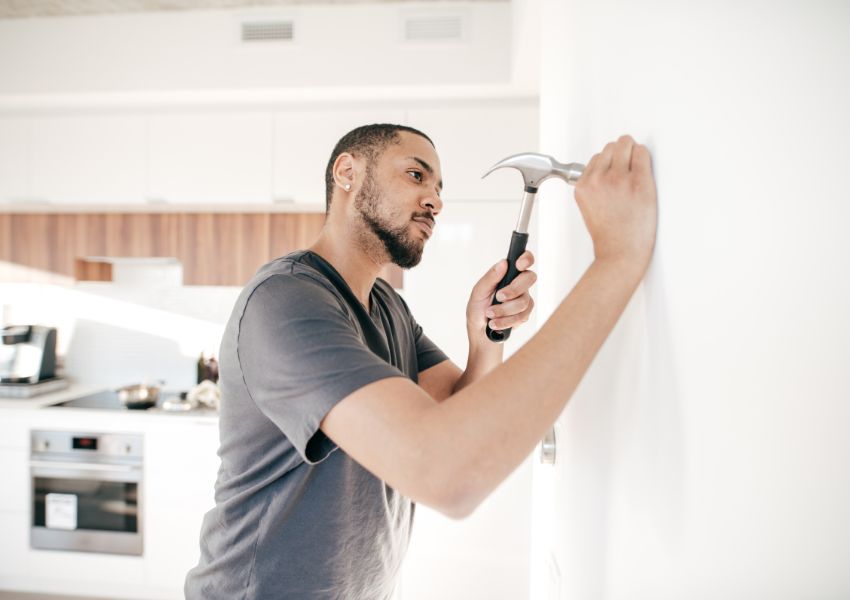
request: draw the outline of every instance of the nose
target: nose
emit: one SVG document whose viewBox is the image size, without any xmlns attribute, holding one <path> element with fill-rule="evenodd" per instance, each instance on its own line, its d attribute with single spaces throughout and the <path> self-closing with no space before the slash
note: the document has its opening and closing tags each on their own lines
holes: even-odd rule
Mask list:
<svg viewBox="0 0 850 600">
<path fill-rule="evenodd" d="M 438 193 L 435 188 L 433 194 L 426 196 L 421 200 L 420 205 L 424 208 L 428 208 L 435 217 L 442 210 L 443 203 Z"/>
</svg>

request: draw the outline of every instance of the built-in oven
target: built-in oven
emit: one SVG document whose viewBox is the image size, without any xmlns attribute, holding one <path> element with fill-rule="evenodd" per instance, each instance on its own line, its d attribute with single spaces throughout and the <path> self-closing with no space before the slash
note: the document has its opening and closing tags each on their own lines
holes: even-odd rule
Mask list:
<svg viewBox="0 0 850 600">
<path fill-rule="evenodd" d="M 97 433 L 54 431 L 32 431 L 30 468 L 32 488 L 31 503 L 31 547 L 39 549 L 82 551 L 134 555 L 143 555 L 142 511 L 143 507 L 143 435 L 128 433 Z"/>
</svg>

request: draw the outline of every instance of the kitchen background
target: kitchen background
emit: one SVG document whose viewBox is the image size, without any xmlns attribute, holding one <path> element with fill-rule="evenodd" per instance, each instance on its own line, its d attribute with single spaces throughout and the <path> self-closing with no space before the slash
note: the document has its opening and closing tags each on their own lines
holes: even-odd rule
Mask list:
<svg viewBox="0 0 850 600">
<path fill-rule="evenodd" d="M 193 386 L 198 354 L 214 351 L 239 286 L 258 264 L 314 236 L 323 208 L 321 175 L 331 146 L 344 131 L 367 120 L 407 122 L 433 135 L 442 160 L 447 204 L 420 268 L 388 273 L 426 329 L 460 365 L 464 362 L 463 308 L 468 288 L 503 253 L 518 210 L 517 175 L 506 171 L 478 179 L 492 163 L 515 151 L 534 150 L 581 162 L 625 130 L 650 146 L 658 182 L 660 218 L 655 258 L 646 278 L 554 429 L 555 464 L 542 462 L 539 448 L 471 518 L 457 523 L 421 510 L 398 593 L 399 599 L 842 598 L 850 597 L 850 442 L 849 436 L 850 248 L 844 225 L 850 217 L 850 152 L 850 6 L 839 0 L 793 1 L 513 0 L 482 2 L 192 4 L 188 10 L 139 10 L 136 2 L 1 3 L 0 26 L 0 300 L 3 324 L 40 323 L 57 327 L 66 371 L 80 391 L 161 378 L 173 392 Z M 0 400 L 0 465 L 9 484 L 0 501 L 0 588 L 119 598 L 179 598 L 183 572 L 197 559 L 197 525 L 211 498 L 216 442 L 215 414 L 55 410 Z M 30 433 L 33 429 L 144 434 L 144 555 L 136 557 L 30 549 Z M 557 182 L 542 187 L 531 239 L 538 255 L 537 320 L 516 332 L 507 348 L 513 352 L 552 311 L 591 260 L 592 250 L 567 186 Z"/>
</svg>

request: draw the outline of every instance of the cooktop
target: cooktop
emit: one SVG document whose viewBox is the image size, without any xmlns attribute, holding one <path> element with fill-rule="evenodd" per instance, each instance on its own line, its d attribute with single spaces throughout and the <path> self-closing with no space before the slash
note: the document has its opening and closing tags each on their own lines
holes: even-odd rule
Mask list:
<svg viewBox="0 0 850 600">
<path fill-rule="evenodd" d="M 73 399 L 53 405 L 52 407 L 92 408 L 97 409 L 124 410 L 130 410 L 120 401 L 118 393 L 112 390 L 109 390 Z"/>
</svg>

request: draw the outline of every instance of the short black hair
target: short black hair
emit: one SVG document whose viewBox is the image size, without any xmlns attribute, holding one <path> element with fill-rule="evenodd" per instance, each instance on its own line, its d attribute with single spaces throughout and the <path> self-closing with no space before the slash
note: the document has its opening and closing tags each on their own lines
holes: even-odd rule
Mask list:
<svg viewBox="0 0 850 600">
<path fill-rule="evenodd" d="M 367 160 L 367 169 L 390 143 L 397 143 L 399 139 L 399 132 L 403 131 L 421 136 L 434 146 L 433 141 L 424 133 L 414 128 L 403 125 L 385 123 L 360 126 L 345 134 L 336 144 L 327 165 L 325 174 L 326 194 L 326 213 L 329 212 L 335 182 L 333 175 L 333 165 L 340 154 L 347 152 L 355 156 L 363 156 Z"/>
</svg>

